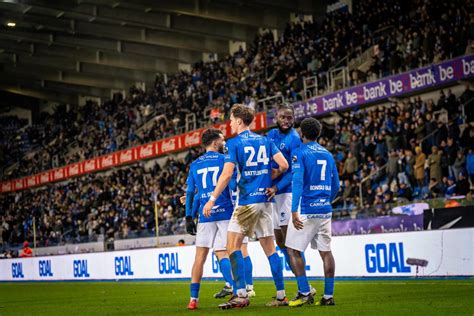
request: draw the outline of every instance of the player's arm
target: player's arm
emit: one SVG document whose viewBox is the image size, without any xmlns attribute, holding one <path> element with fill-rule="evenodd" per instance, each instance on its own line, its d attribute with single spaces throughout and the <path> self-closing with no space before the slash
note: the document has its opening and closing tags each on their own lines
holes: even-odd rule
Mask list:
<svg viewBox="0 0 474 316">
<path fill-rule="evenodd" d="M 293 224 L 298 230 L 303 228 L 303 224 L 299 218 L 298 212 L 303 189 L 304 168 L 304 164 L 302 160 L 302 156 L 299 150 L 296 150 L 292 158 L 292 181 L 293 179 L 292 188 L 292 216 Z"/>
<path fill-rule="evenodd" d="M 278 169 L 272 169 L 272 179 L 274 179 L 278 177 L 282 174 L 287 171 L 289 167 L 288 162 L 281 152 L 280 151 L 275 145 L 274 143 L 270 143 L 270 148 L 273 160 L 277 163 L 278 167 Z"/>
<path fill-rule="evenodd" d="M 335 161 L 333 161 L 332 177 L 331 188 L 331 202 L 334 201 L 334 200 L 338 194 L 340 188 L 340 184 L 337 167 Z"/>
<path fill-rule="evenodd" d="M 187 180 L 186 199 L 185 209 L 186 219 L 186 230 L 189 234 L 194 235 L 196 234 L 196 227 L 195 223 L 193 219 L 193 207 L 196 187 L 194 178 L 192 173 L 192 169 L 190 169 Z"/>
</svg>

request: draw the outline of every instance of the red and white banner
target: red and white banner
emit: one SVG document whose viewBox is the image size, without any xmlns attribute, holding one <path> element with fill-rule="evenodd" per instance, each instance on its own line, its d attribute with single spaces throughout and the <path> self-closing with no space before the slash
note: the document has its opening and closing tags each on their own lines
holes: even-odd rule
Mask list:
<svg viewBox="0 0 474 316">
<path fill-rule="evenodd" d="M 120 165 L 130 163 L 141 160 L 148 159 L 179 151 L 194 147 L 201 145 L 201 136 L 206 128 L 201 129 L 168 138 L 143 145 L 123 150 L 65 166 L 27 177 L 1 183 L 0 188 L 0 192 L 8 192 L 32 187 L 81 175 L 86 173 L 90 173 Z M 252 130 L 258 131 L 266 128 L 266 113 L 257 113 L 255 119 L 251 126 Z M 213 125 L 213 127 L 221 130 L 226 138 L 232 137 L 230 125 L 230 121 Z"/>
</svg>

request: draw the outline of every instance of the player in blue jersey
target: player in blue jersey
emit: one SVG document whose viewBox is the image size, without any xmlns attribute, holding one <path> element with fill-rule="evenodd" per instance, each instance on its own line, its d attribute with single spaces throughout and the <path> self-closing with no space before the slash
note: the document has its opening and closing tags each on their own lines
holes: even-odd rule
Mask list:
<svg viewBox="0 0 474 316">
<path fill-rule="evenodd" d="M 291 167 L 281 176 L 273 180 L 273 186 L 267 189 L 267 197 L 275 199 L 273 218 L 275 240 L 281 252 L 282 252 L 289 267 L 291 267 L 290 259 L 285 245 L 285 241 L 287 232 L 287 228 L 291 218 L 292 188 L 292 172 Z M 268 132 L 267 138 L 277 146 L 285 157 L 287 161 L 291 161 L 292 154 L 296 149 L 300 147 L 301 143 L 300 137 L 297 131 L 293 128 L 295 119 L 294 114 L 294 109 L 289 104 L 284 104 L 279 106 L 276 113 L 277 127 Z M 311 293 L 315 296 L 316 290 L 311 286 Z M 304 252 L 302 254 L 304 259 Z"/>
<path fill-rule="evenodd" d="M 204 206 L 215 187 L 217 180 L 223 169 L 225 156 L 222 154 L 224 146 L 224 136 L 220 130 L 211 128 L 203 132 L 202 137 L 202 144 L 206 149 L 206 153 L 199 157 L 191 164 L 187 180 L 187 186 L 185 203 L 186 205 L 186 231 L 191 234 L 196 234 L 196 252 L 195 259 L 192 270 L 192 278 L 190 287 L 191 295 L 190 301 L 188 305 L 188 309 L 197 309 L 198 305 L 199 290 L 203 272 L 203 267 L 207 257 L 209 249 L 213 248 L 219 260 L 221 270 L 228 287 L 233 283 L 230 262 L 226 253 L 227 233 L 228 224 L 233 212 L 233 205 L 230 188 L 225 188 L 208 216 L 203 216 L 202 211 Z M 198 209 L 199 217 L 199 222 L 197 228 L 194 221 L 195 213 L 195 209 Z"/>
<path fill-rule="evenodd" d="M 316 305 L 334 305 L 333 297 L 335 264 L 330 245 L 331 241 L 331 226 L 332 208 L 331 203 L 338 193 L 340 184 L 336 165 L 332 154 L 315 141 L 321 132 L 321 124 L 315 118 L 306 118 L 301 124 L 301 131 L 303 144 L 293 153 L 292 162 L 293 177 L 292 192 L 292 225 L 288 226 L 286 245 L 290 256 L 291 264 L 297 280 L 298 290 L 297 296 L 288 303 L 290 307 L 312 304 L 314 300 L 306 275 L 304 259 L 301 255 L 311 242 L 311 248 L 318 250 L 323 262 L 325 280 L 324 295 Z"/>
<path fill-rule="evenodd" d="M 256 235 L 269 261 L 273 277 L 277 290 L 276 299 L 268 304 L 272 306 L 286 305 L 287 301 L 284 287 L 282 263 L 276 251 L 273 239 L 272 204 L 267 201 L 266 191 L 272 184 L 272 178 L 279 176 L 288 169 L 288 163 L 277 147 L 266 138 L 250 131 L 250 126 L 254 118 L 254 111 L 250 108 L 239 104 L 232 107 L 230 121 L 232 132 L 239 134 L 234 138 L 229 140 L 226 145 L 227 151 L 224 169 L 212 194 L 203 211 L 205 216 L 209 215 L 228 184 L 236 167 L 239 173 L 237 203 L 228 228 L 227 250 L 229 254 L 237 293 L 226 303 L 219 306 L 224 309 L 249 306 L 249 301 L 246 288 L 244 260 L 240 249 L 244 237 Z M 277 163 L 278 169 L 272 169 L 271 163 L 272 159 Z"/>
</svg>

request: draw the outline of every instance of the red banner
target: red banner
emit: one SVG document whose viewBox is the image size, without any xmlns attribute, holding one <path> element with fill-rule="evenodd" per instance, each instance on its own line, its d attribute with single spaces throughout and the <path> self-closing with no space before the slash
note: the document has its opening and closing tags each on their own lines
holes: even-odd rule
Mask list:
<svg viewBox="0 0 474 316">
<path fill-rule="evenodd" d="M 29 176 L 31 177 L 27 177 L 26 183 L 26 187 L 28 188 L 33 187 L 37 185 L 36 178 L 35 176 Z"/>
<path fill-rule="evenodd" d="M 2 192 L 8 192 L 12 191 L 13 187 L 12 189 L 12 181 L 9 181 L 2 183 L 1 189 L 2 187 Z"/>
<path fill-rule="evenodd" d="M 134 148 L 130 148 L 132 149 L 128 149 L 118 152 L 117 156 L 118 158 L 118 164 L 123 164 L 131 162 L 135 160 L 134 155 Z"/>
<path fill-rule="evenodd" d="M 68 173 L 69 177 L 77 176 L 78 175 L 82 174 L 82 163 L 75 163 L 67 166 L 68 170 Z"/>
<path fill-rule="evenodd" d="M 97 167 L 97 161 L 101 160 L 100 159 L 100 157 L 96 158 L 93 158 L 89 160 L 83 162 L 83 169 L 84 173 L 88 173 L 96 171 Z"/>
<path fill-rule="evenodd" d="M 116 154 L 112 153 L 104 156 L 100 156 L 98 160 L 99 160 L 99 164 L 98 169 L 110 168 L 116 165 L 117 165 L 117 158 Z"/>
<path fill-rule="evenodd" d="M 55 181 L 62 180 L 67 178 L 81 175 L 85 173 L 89 173 L 123 164 L 130 163 L 135 161 L 157 157 L 166 154 L 175 152 L 200 145 L 202 133 L 206 128 L 202 128 L 191 132 L 171 137 L 161 140 L 112 153 L 62 167 L 24 178 L 1 183 L 0 188 L 0 192 L 9 192 L 15 190 L 20 190 Z M 257 113 L 255 119 L 250 129 L 258 131 L 266 128 L 266 113 Z M 213 127 L 220 129 L 224 134 L 226 138 L 232 137 L 230 125 L 230 121 L 213 125 Z"/>
</svg>

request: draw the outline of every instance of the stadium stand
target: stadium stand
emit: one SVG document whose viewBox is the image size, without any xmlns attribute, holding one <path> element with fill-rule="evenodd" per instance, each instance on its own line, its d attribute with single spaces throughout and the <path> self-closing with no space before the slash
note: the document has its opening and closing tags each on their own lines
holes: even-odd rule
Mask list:
<svg viewBox="0 0 474 316">
<path fill-rule="evenodd" d="M 277 39 L 270 30 L 257 35 L 253 43 L 247 51 L 240 50 L 234 54 L 216 61 L 195 63 L 190 73 L 183 71 L 167 79 L 157 78 L 153 90 L 147 93 L 136 88 L 131 88 L 128 97 L 123 100 L 119 97 L 102 105 L 90 103 L 80 109 L 70 109 L 66 106 L 59 107 L 53 115 L 44 114 L 39 123 L 15 136 L 22 141 L 2 145 L 4 166 L 15 164 L 15 168 L 9 168 L 1 179 L 11 179 L 49 169 L 53 167 L 80 160 L 182 132 L 185 125 L 186 114 L 195 113 L 198 122 L 209 123 L 208 113 L 212 109 L 219 109 L 217 120 L 225 118 L 233 103 L 242 103 L 257 106 L 256 101 L 277 95 L 282 96 L 287 102 L 305 99 L 303 78 L 316 78 L 319 94 L 329 89 L 327 77 L 331 70 L 363 55 L 365 51 L 377 52 L 363 70 L 353 68 L 347 76 L 347 85 L 353 85 L 461 55 L 465 52 L 469 37 L 469 18 L 460 1 L 436 2 L 429 6 L 416 2 L 408 4 L 394 0 L 386 2 L 373 1 L 356 2 L 353 14 L 343 11 L 328 13 L 322 22 L 297 22 L 288 24 L 281 38 Z"/>
<path fill-rule="evenodd" d="M 2 166 L 15 165 L 1 179 L 11 179 L 177 134 L 183 131 L 187 114 L 194 113 L 203 125 L 223 120 L 234 103 L 242 103 L 258 108 L 258 100 L 277 95 L 290 102 L 305 99 L 303 78 L 316 78 L 318 94 L 331 90 L 326 79 L 331 69 L 362 57 L 366 51 L 377 51 L 363 71 L 355 68 L 349 73 L 347 87 L 464 54 L 470 38 L 468 13 L 455 1 L 427 6 L 420 2 L 401 5 L 400 1 L 367 1 L 356 3 L 354 14 L 339 11 L 328 14 L 323 21 L 290 23 L 278 40 L 269 30 L 259 34 L 249 48 L 216 61 L 196 63 L 190 72 L 180 72 L 165 79 L 158 76 L 152 90 L 147 92 L 132 87 L 124 100 L 119 96 L 101 105 L 89 101 L 84 107 L 72 108 L 66 105 L 59 106 L 52 114 L 43 113 L 38 124 L 26 127 L 24 121 L 11 118 L 0 121 L 2 129 L 0 152 Z M 460 106 L 470 103 L 474 93 L 468 89 L 458 97 L 449 91 L 441 91 L 437 102 L 416 97 L 410 100 L 394 102 L 387 107 L 372 107 L 343 113 L 335 128 L 325 128 L 321 140 L 335 155 L 344 184 L 336 205 L 336 217 L 387 215 L 395 203 L 429 199 L 457 194 L 463 195 L 470 190 L 467 176 L 473 177 L 473 145 L 474 129 L 471 124 L 460 131 L 459 124 L 473 122 L 472 110 L 462 119 Z M 165 235 L 184 233 L 183 210 L 177 199 L 182 195 L 188 165 L 200 152 L 193 149 L 183 158 L 169 157 L 165 164 L 146 168 L 140 164 L 110 172 L 79 177 L 66 182 L 0 196 L 0 241 L 5 249 L 32 239 L 33 229 L 31 214 L 36 217 L 36 233 L 39 246 L 151 236 L 155 234 L 152 193 L 158 191 L 160 234 Z M 363 181 L 363 200 L 356 184 Z M 218 109 L 211 118 L 206 115 L 211 109 Z"/>
<path fill-rule="evenodd" d="M 437 102 L 416 97 L 411 101 L 398 102 L 385 107 L 376 106 L 353 112 L 345 112 L 334 129 L 325 128 L 320 141 L 335 155 L 343 183 L 339 200 L 335 205 L 335 218 L 351 216 L 364 217 L 378 215 L 390 215 L 393 207 L 401 202 L 423 200 L 454 195 L 464 195 L 471 189 L 467 177 L 467 159 L 472 163 L 474 127 L 468 126 L 461 132 L 455 122 L 459 122 L 461 112 L 458 108 L 462 101 L 472 97 L 472 91 L 467 90 L 458 98 L 449 92 L 441 92 Z M 178 200 L 183 194 L 188 165 L 201 151 L 192 148 L 183 158 L 168 157 L 163 167 L 156 163 L 149 170 L 140 164 L 103 174 L 94 174 L 76 178 L 65 184 L 55 184 L 34 190 L 27 190 L 0 196 L 0 207 L 2 211 L 0 219 L 1 235 L 4 244 L 16 245 L 32 238 L 33 231 L 31 213 L 36 217 L 37 244 L 41 246 L 155 236 L 155 223 L 153 205 L 153 192 L 157 192 L 160 235 L 184 234 L 183 209 Z M 417 165 L 420 155 L 437 162 L 426 169 L 423 162 L 421 177 L 417 175 Z M 359 206 L 359 194 L 356 184 L 370 174 L 374 175 L 363 185 L 364 207 Z M 447 121 L 443 121 L 442 113 L 447 113 L 448 108 L 452 114 Z M 433 145 L 440 149 L 436 155 L 430 155 Z M 422 150 L 419 154 L 415 154 L 417 146 Z M 438 177 L 435 183 L 430 181 L 433 177 Z"/>
</svg>

